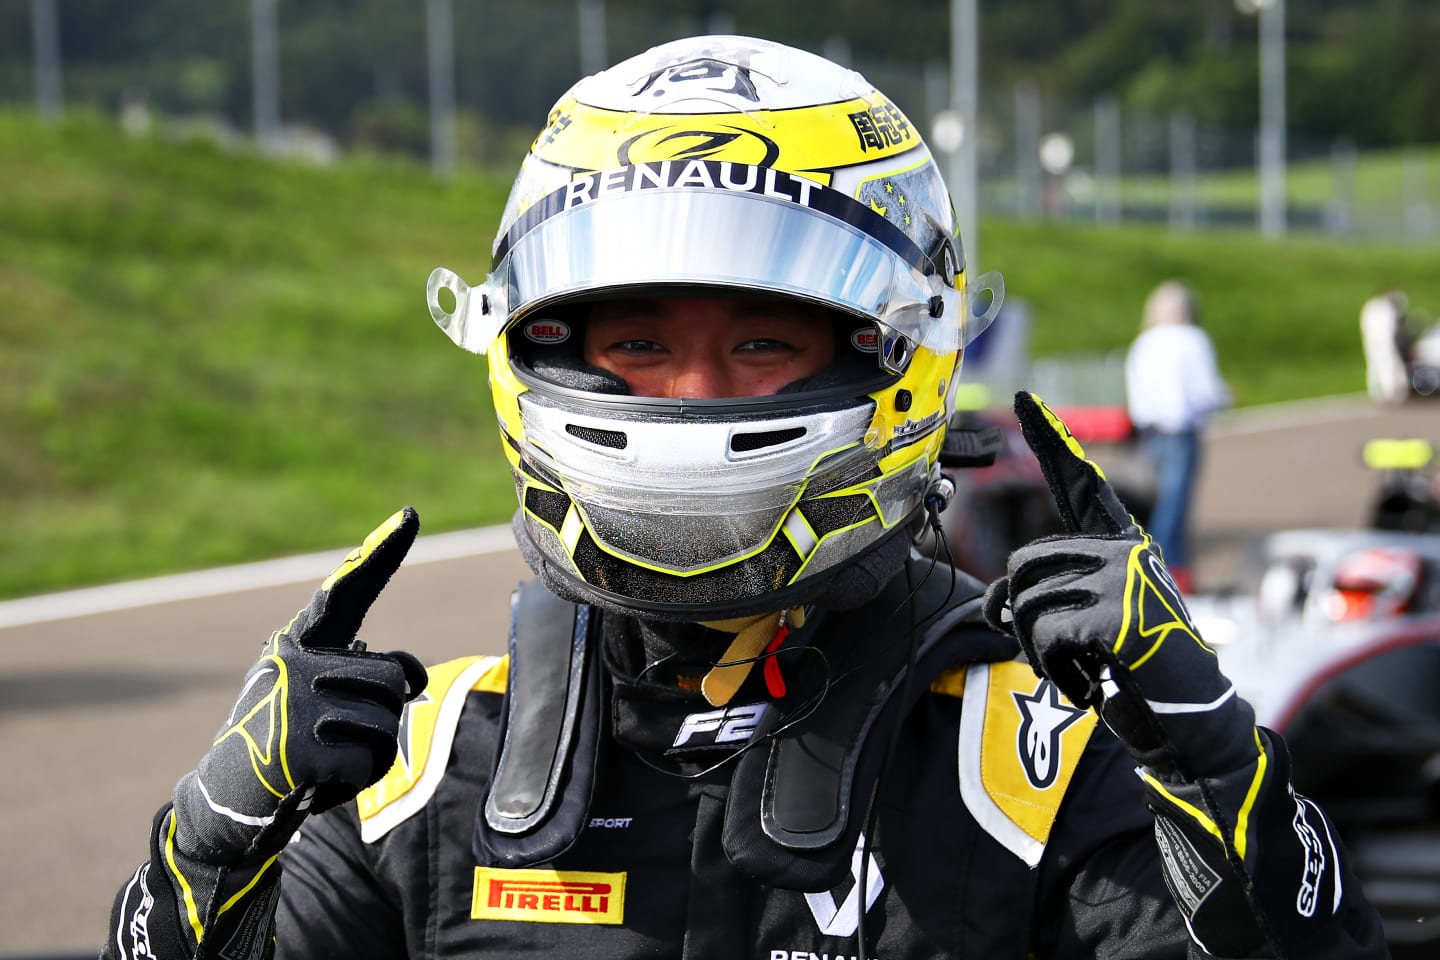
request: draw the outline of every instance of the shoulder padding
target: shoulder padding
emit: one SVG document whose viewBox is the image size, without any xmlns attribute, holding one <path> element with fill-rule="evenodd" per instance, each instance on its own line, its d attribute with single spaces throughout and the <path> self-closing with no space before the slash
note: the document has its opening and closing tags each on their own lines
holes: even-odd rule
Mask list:
<svg viewBox="0 0 1440 960">
<path fill-rule="evenodd" d="M 453 660 L 428 668 L 428 685 L 423 693 L 406 705 L 400 721 L 396 761 L 385 776 L 357 796 L 362 840 L 371 844 L 423 808 L 444 776 L 458 720 L 471 690 L 501 694 L 505 689 L 508 676 L 508 657 L 474 656 Z"/>
<path fill-rule="evenodd" d="M 965 673 L 958 753 L 961 797 L 983 830 L 1031 867 L 1038 865 L 1062 800 L 1084 748 L 1098 720 L 1095 712 L 1074 706 L 1047 680 L 1039 679 L 1023 660 L 970 665 Z"/>
</svg>

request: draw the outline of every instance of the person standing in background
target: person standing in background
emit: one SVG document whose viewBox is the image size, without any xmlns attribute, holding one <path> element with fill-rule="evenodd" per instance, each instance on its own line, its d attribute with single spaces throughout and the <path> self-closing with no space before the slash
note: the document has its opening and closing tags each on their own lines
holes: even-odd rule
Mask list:
<svg viewBox="0 0 1440 960">
<path fill-rule="evenodd" d="M 1367 392 L 1374 402 L 1385 405 L 1395 405 L 1404 402 L 1410 392 L 1406 358 L 1410 345 L 1407 324 L 1408 299 L 1402 291 L 1392 288 L 1372 297 L 1363 304 L 1360 316 L 1360 327 L 1366 365 Z"/>
<path fill-rule="evenodd" d="M 1155 288 L 1145 302 L 1140 333 L 1127 352 L 1125 371 L 1128 410 L 1156 476 L 1155 501 L 1148 528 L 1163 550 L 1167 565 L 1182 592 L 1193 588 L 1189 542 L 1189 512 L 1201 456 L 1201 432 L 1210 415 L 1232 402 L 1229 391 L 1219 372 L 1212 341 L 1199 325 L 1195 293 L 1180 281 L 1168 280 Z"/>
</svg>

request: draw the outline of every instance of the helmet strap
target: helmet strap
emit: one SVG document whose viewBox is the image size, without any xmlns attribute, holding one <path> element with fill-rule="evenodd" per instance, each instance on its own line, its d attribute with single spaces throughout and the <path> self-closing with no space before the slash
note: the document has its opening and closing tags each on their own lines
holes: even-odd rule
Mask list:
<svg viewBox="0 0 1440 960">
<path fill-rule="evenodd" d="M 803 607 L 746 617 L 701 622 L 703 626 L 735 635 L 719 661 L 707 672 L 701 683 L 701 691 L 711 706 L 720 707 L 730 702 L 762 655 L 773 653 L 788 633 L 788 626 L 803 627 L 806 612 Z M 766 687 L 780 686 L 778 691 L 770 689 L 771 696 L 784 696 L 784 686 L 773 658 L 766 657 Z"/>
</svg>

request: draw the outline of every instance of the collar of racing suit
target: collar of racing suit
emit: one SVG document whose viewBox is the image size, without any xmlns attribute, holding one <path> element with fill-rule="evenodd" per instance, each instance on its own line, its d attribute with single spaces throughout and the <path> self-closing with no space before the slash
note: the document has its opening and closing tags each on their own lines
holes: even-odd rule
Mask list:
<svg viewBox="0 0 1440 960">
<path fill-rule="evenodd" d="M 518 613 L 511 637 L 511 672 L 502 738 L 487 799 L 477 813 L 474 851 L 481 864 L 512 867 L 542 864 L 570 846 L 583 828 L 600 754 L 619 745 L 657 767 L 681 776 L 701 775 L 726 787 L 725 848 L 736 868 L 775 887 L 802 890 L 829 889 L 844 880 L 891 730 L 943 669 L 967 663 L 1008 659 L 1016 655 L 1014 641 L 979 625 L 978 598 L 984 586 L 964 574 L 929 576 L 923 561 L 910 563 L 869 604 L 840 616 L 809 616 L 775 654 L 786 681 L 784 697 L 774 697 L 760 671 L 752 671 L 727 705 L 717 708 L 678 682 L 706 671 L 732 636 L 699 625 L 648 623 L 534 593 L 548 611 L 533 631 Z M 570 610 L 574 628 L 558 632 L 552 623 L 563 610 Z M 559 731 L 534 718 L 563 717 Z M 555 640 L 560 632 L 574 636 L 568 646 Z M 905 680 L 914 640 L 914 672 Z M 524 818 L 502 815 L 516 808 Z"/>
<path fill-rule="evenodd" d="M 702 681 L 725 656 L 735 634 L 699 624 L 659 623 L 605 614 L 600 625 L 602 654 L 610 689 L 610 734 L 615 743 L 631 749 L 647 762 L 682 776 L 694 776 L 722 763 L 738 751 L 761 745 L 765 737 L 823 696 L 829 673 L 827 661 L 812 644 L 824 614 L 807 616 L 803 626 L 776 635 L 781 641 L 762 656 L 725 704 L 711 704 L 700 690 Z"/>
</svg>

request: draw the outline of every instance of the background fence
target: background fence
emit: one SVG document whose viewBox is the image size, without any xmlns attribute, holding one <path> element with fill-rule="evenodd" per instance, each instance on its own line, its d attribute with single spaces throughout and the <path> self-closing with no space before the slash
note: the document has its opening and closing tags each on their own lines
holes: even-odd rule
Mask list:
<svg viewBox="0 0 1440 960">
<path fill-rule="evenodd" d="M 342 26 L 298 18 L 278 0 L 219 0 L 186 8 L 190 16 L 166 18 L 87 0 L 14 0 L 0 11 L 0 104 L 31 105 L 51 116 L 82 105 L 123 118 L 129 129 L 209 136 L 226 145 L 262 141 L 267 150 L 327 161 L 349 151 L 401 152 L 429 158 L 442 176 L 461 166 L 513 170 L 550 106 L 577 76 L 676 36 L 737 30 L 735 18 L 713 2 L 638 12 L 601 0 L 531 0 L 527 2 L 370 4 Z M 1161 115 L 1125 109 L 1110 96 L 1082 102 L 1047 99 L 1037 82 L 1024 78 L 981 87 L 976 148 L 980 213 L 1014 217 L 1163 222 L 1178 230 L 1258 224 L 1257 131 L 1199 122 L 1203 104 Z M 1287 224 L 1291 230 L 1426 244 L 1440 238 L 1440 150 L 1416 147 L 1362 155 L 1351 142 L 1287 130 Z M 950 106 L 946 62 L 853 54 L 847 37 L 825 31 L 823 17 L 789 22 L 784 40 L 852 65 L 883 89 L 925 130 Z M 96 17 L 114 21 L 107 29 L 95 29 Z"/>
</svg>

